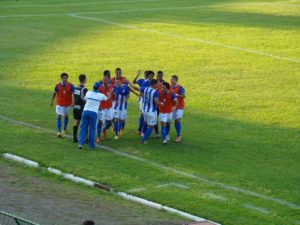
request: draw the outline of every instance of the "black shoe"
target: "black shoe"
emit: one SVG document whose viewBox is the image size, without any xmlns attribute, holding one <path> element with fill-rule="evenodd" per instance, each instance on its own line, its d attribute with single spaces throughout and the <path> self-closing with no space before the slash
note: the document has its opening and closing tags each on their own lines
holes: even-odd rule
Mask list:
<svg viewBox="0 0 300 225">
<path fill-rule="evenodd" d="M 81 145 L 78 146 L 78 147 L 81 151 L 83 149 Z"/>
<path fill-rule="evenodd" d="M 89 142 L 89 140 L 87 138 L 85 143 L 88 144 Z"/>
<path fill-rule="evenodd" d="M 78 143 L 78 139 L 77 138 L 73 138 L 73 143 Z"/>
</svg>

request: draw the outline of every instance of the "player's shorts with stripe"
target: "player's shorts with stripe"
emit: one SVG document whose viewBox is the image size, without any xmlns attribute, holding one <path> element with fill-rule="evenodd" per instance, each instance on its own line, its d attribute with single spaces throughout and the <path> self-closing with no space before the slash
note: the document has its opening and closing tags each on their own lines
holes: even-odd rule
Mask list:
<svg viewBox="0 0 300 225">
<path fill-rule="evenodd" d="M 64 116 L 68 116 L 70 113 L 70 108 L 72 107 L 68 106 L 62 106 L 56 105 L 56 114 L 59 115 Z"/>
<path fill-rule="evenodd" d="M 181 119 L 183 116 L 183 114 L 184 110 L 182 109 L 177 109 L 173 111 L 173 120 Z"/>
<path fill-rule="evenodd" d="M 173 113 L 161 113 L 159 114 L 160 118 L 160 121 L 164 123 L 170 123 L 171 122 L 173 117 Z"/>
<path fill-rule="evenodd" d="M 117 109 L 115 109 L 113 115 L 113 117 L 117 119 L 124 120 L 127 118 L 127 110 L 125 109 L 121 110 Z"/>
<path fill-rule="evenodd" d="M 113 108 L 108 108 L 110 109 L 104 109 L 98 112 L 98 120 L 105 121 L 110 121 L 112 120 L 114 115 L 113 113 L 113 111 L 114 113 Z"/>
<path fill-rule="evenodd" d="M 144 120 L 149 126 L 153 126 L 157 124 L 157 113 L 156 111 L 154 112 L 146 112 L 142 113 L 144 114 Z"/>
</svg>

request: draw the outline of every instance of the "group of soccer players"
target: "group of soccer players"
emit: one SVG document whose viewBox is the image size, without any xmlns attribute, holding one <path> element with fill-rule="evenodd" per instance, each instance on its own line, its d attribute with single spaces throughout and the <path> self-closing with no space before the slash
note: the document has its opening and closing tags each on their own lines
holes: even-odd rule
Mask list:
<svg viewBox="0 0 300 225">
<path fill-rule="evenodd" d="M 52 106 L 56 97 L 57 131 L 58 129 L 57 137 L 65 137 L 69 118 L 68 118 L 72 105 L 73 109 L 74 124 L 73 129 L 73 142 L 78 143 L 80 150 L 86 141 L 90 148 L 94 148 L 96 143 L 102 142 L 102 136 L 107 139 L 107 131 L 113 126 L 114 138 L 119 139 L 120 135 L 124 133 L 127 113 L 128 100 L 131 92 L 139 97 L 140 112 L 138 134 L 142 136 L 141 145 L 150 137 L 154 129 L 155 133 L 155 137 L 159 137 L 159 130 L 158 117 L 160 118 L 161 132 L 163 144 L 167 144 L 170 139 L 170 127 L 173 120 L 175 124 L 176 134 L 175 143 L 181 142 L 181 119 L 183 115 L 184 107 L 185 90 L 182 86 L 178 84 L 178 76 L 175 75 L 171 76 L 170 83 L 164 81 L 162 71 L 158 71 L 155 79 L 155 75 L 153 71 L 144 71 L 144 78 L 139 77 L 143 74 L 139 70 L 132 83 L 124 77 L 120 68 L 115 69 L 115 77 L 111 78 L 110 70 L 105 70 L 101 80 L 94 83 L 92 92 L 86 88 L 87 77 L 83 74 L 79 76 L 79 84 L 76 88 L 72 83 L 68 82 L 69 77 L 67 73 L 61 73 L 61 82 L 56 84 L 50 105 Z M 80 134 L 78 140 L 77 136 L 79 125 L 80 127 Z M 62 117 L 64 117 L 64 124 L 62 130 Z"/>
</svg>

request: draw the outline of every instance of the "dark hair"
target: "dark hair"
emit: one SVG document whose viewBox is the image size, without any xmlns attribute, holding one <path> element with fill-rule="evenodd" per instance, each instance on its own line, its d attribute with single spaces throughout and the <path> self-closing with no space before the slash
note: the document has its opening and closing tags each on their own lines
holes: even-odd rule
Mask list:
<svg viewBox="0 0 300 225">
<path fill-rule="evenodd" d="M 170 76 L 175 79 L 177 81 L 178 81 L 178 77 L 179 76 L 175 75 Z"/>
<path fill-rule="evenodd" d="M 163 71 L 158 71 L 157 74 L 159 74 L 163 75 Z"/>
<path fill-rule="evenodd" d="M 157 79 L 153 79 L 153 81 L 152 79 L 150 85 L 152 86 L 158 83 L 158 80 Z"/>
<path fill-rule="evenodd" d="M 95 225 L 95 222 L 91 220 L 87 220 L 83 222 L 83 225 Z"/>
<path fill-rule="evenodd" d="M 109 70 L 105 70 L 103 74 L 103 75 L 108 77 L 109 79 L 110 77 L 110 71 Z"/>
<path fill-rule="evenodd" d="M 153 71 L 150 70 L 148 71 L 147 72 L 148 77 L 149 75 L 153 75 L 154 76 L 155 75 Z"/>
<path fill-rule="evenodd" d="M 164 86 L 168 89 L 170 89 L 170 84 L 168 82 L 164 82 L 163 85 Z"/>
<path fill-rule="evenodd" d="M 116 71 L 121 71 L 121 67 L 120 69 L 119 67 L 114 70 Z"/>
<path fill-rule="evenodd" d="M 79 76 L 79 80 L 81 83 L 85 81 L 86 79 L 86 75 L 82 74 Z"/>
<path fill-rule="evenodd" d="M 61 72 L 61 78 L 65 77 L 65 75 L 68 79 L 69 75 L 67 73 L 63 72 L 62 74 Z"/>
</svg>

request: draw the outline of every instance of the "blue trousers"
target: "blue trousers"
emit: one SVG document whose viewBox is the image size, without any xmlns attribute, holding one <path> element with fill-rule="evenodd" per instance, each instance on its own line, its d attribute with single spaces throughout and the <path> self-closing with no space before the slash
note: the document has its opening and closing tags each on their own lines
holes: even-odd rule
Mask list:
<svg viewBox="0 0 300 225">
<path fill-rule="evenodd" d="M 96 130 L 97 118 L 97 114 L 96 112 L 88 111 L 83 111 L 82 118 L 81 117 L 80 134 L 78 144 L 82 146 L 85 142 L 88 131 L 89 131 L 89 139 L 88 137 L 89 142 L 89 146 L 90 148 L 94 148 L 95 146 L 95 139 L 96 133 L 95 135 Z"/>
</svg>

